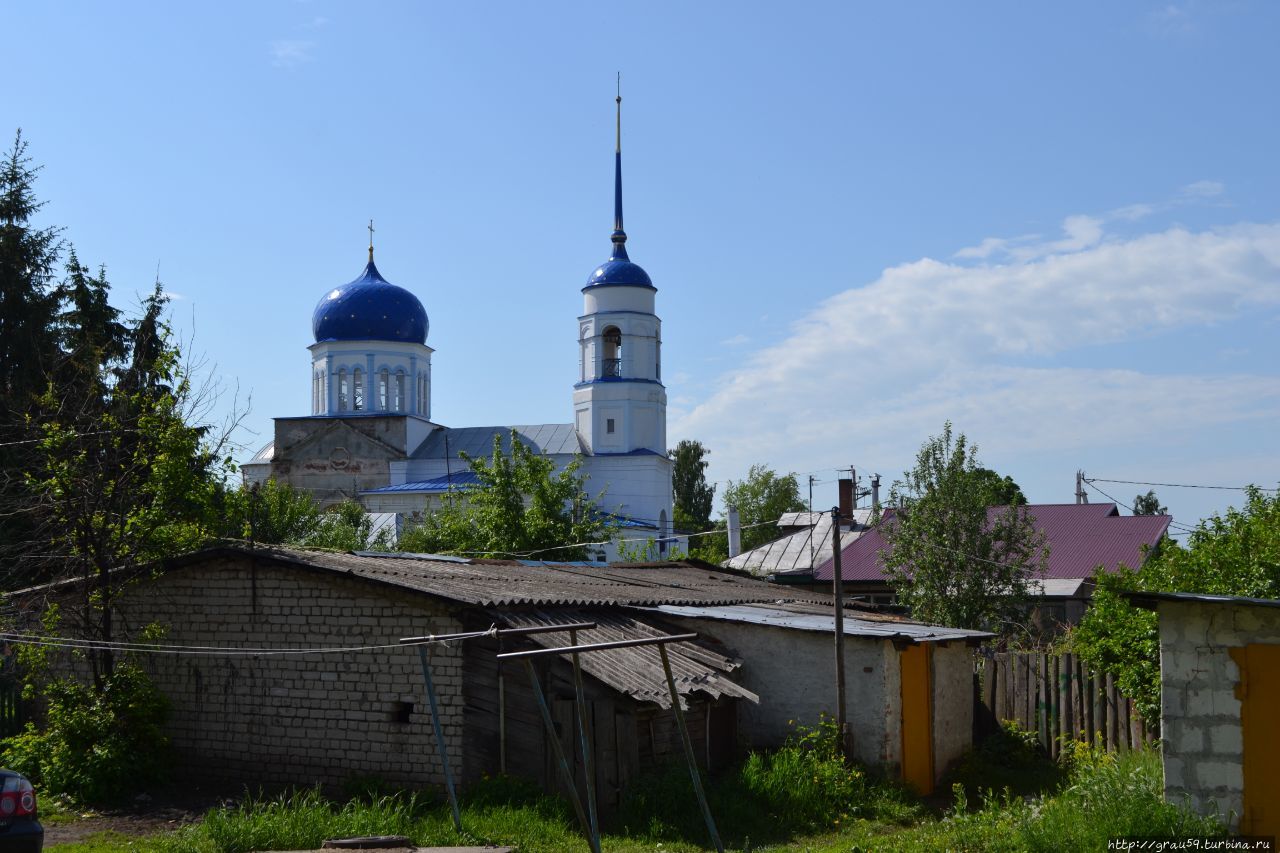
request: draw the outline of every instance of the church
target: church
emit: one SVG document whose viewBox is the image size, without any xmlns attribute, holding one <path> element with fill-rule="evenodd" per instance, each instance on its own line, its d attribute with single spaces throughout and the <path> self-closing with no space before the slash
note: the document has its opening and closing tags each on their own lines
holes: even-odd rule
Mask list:
<svg viewBox="0 0 1280 853">
<path fill-rule="evenodd" d="M 323 507 L 356 499 L 371 513 L 400 525 L 431 511 L 447 492 L 476 482 L 460 453 L 488 456 L 498 435 L 509 452 L 511 434 L 535 452 L 550 457 L 560 469 L 580 454 L 588 490 L 620 525 L 615 541 L 596 550 L 596 559 L 615 559 L 619 540 L 653 540 L 662 554 L 671 542 L 672 470 L 666 451 L 666 394 L 661 378 L 661 322 L 655 312 L 656 289 L 646 271 L 629 259 L 623 223 L 619 96 L 614 191 L 614 225 L 610 258 L 593 270 L 583 287 L 584 308 L 577 320 L 580 365 L 572 391 L 573 422 L 453 427 L 434 422 L 431 401 L 432 375 L 428 315 L 421 301 L 411 292 L 386 280 L 373 261 L 372 228 L 367 265 L 357 279 L 326 291 L 313 311 L 309 415 L 275 418 L 274 439 L 242 467 L 246 484 L 272 479 L 309 491 Z"/>
</svg>

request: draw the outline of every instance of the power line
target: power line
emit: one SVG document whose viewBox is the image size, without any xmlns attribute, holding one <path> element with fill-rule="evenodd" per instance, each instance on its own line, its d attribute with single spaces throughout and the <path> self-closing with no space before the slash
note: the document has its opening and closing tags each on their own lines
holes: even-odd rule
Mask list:
<svg viewBox="0 0 1280 853">
<path fill-rule="evenodd" d="M 124 653 L 169 654 L 167 655 L 238 657 L 295 656 L 309 655 L 342 654 L 387 650 L 406 647 L 401 643 L 354 646 L 306 648 L 270 648 L 168 645 L 156 643 L 135 643 L 11 633 L 0 633 L 0 640 L 31 645 L 71 649 L 109 651 Z M 436 638 L 430 634 L 421 644 L 447 644 L 448 640 Z"/>
<path fill-rule="evenodd" d="M 1228 486 L 1193 484 L 1165 483 L 1097 478 L 1084 478 L 1086 483 L 1098 482 L 1147 486 L 1152 487 L 1185 488 L 1219 490 L 1246 491 L 1253 489 L 1265 492 L 1278 492 L 1280 488 L 1264 488 L 1253 486 Z"/>
<path fill-rule="evenodd" d="M 1091 479 L 1083 479 L 1082 481 L 1085 485 L 1117 504 L 1127 509 L 1132 513 L 1137 514 L 1133 507 L 1114 497 L 1095 485 Z M 1194 528 L 1189 527 L 1184 524 L 1176 522 L 1170 516 L 1170 522 L 1169 526 L 1178 528 L 1180 532 L 1188 534 L 1196 532 Z"/>
</svg>

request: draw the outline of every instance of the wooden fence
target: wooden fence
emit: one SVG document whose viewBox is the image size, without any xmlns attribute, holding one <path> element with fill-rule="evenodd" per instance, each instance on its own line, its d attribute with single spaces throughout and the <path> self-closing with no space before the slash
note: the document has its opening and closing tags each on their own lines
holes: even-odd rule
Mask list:
<svg viewBox="0 0 1280 853">
<path fill-rule="evenodd" d="M 1117 688 L 1112 674 L 1094 672 L 1075 654 L 997 653 L 990 657 L 979 657 L 976 662 L 975 733 L 979 738 L 989 734 L 1004 720 L 1015 721 L 1024 730 L 1037 732 L 1041 743 L 1051 756 L 1058 757 L 1064 740 L 1078 740 L 1092 742 L 1109 751 L 1128 749 L 1154 740 L 1154 735 L 1138 715 L 1133 700 L 1122 695 Z"/>
</svg>

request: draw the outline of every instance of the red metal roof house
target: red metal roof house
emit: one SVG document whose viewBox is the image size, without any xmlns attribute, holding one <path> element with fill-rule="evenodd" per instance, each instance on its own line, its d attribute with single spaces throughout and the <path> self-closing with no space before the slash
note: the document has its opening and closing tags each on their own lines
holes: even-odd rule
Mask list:
<svg viewBox="0 0 1280 853">
<path fill-rule="evenodd" d="M 1040 606 L 1041 622 L 1074 624 L 1081 617 L 1093 588 L 1092 578 L 1097 567 L 1113 572 L 1122 565 L 1137 569 L 1145 561 L 1147 553 L 1167 531 L 1171 518 L 1167 516 L 1121 516 L 1114 502 L 1097 504 L 1036 504 L 1025 507 L 1044 536 L 1049 549 L 1048 568 L 1040 583 L 1044 601 Z M 863 596 L 876 603 L 889 603 L 892 595 L 878 556 L 889 547 L 878 527 L 873 527 L 844 547 L 841 553 L 842 575 L 847 595 Z M 829 586 L 833 578 L 833 560 L 829 557 L 810 573 L 778 574 L 771 577 L 774 582 Z M 991 507 L 988 514 L 1003 511 L 1004 507 Z M 884 518 L 891 519 L 893 510 L 887 510 Z"/>
</svg>

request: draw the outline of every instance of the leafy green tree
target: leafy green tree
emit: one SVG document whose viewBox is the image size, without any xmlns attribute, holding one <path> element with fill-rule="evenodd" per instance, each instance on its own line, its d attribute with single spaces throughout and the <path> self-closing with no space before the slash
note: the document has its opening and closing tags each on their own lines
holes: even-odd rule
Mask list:
<svg viewBox="0 0 1280 853">
<path fill-rule="evenodd" d="M 673 513 L 673 523 L 676 530 L 691 532 L 699 532 L 711 529 L 711 516 L 716 486 L 707 483 L 705 471 L 708 465 L 704 458 L 710 453 L 699 441 L 686 439 L 679 442 L 676 448 L 667 452 L 673 462 L 672 481 L 674 502 Z"/>
<path fill-rule="evenodd" d="M 1098 572 L 1092 605 L 1073 635 L 1074 648 L 1099 668 L 1116 674 L 1119 689 L 1135 699 L 1141 714 L 1151 724 L 1158 724 L 1160 708 L 1158 628 L 1154 613 L 1131 606 L 1121 594 L 1126 591 L 1182 592 L 1280 599 L 1280 495 L 1269 496 L 1256 488 L 1249 488 L 1244 509 L 1230 508 L 1225 515 L 1216 515 L 1199 523 L 1184 548 L 1167 539 L 1138 570 L 1124 569 L 1113 574 Z"/>
<path fill-rule="evenodd" d="M 268 478 L 263 484 L 233 489 L 225 489 L 215 495 L 213 516 L 218 522 L 212 530 L 217 538 L 269 544 L 303 544 L 320 526 L 323 514 L 319 505 L 309 492 Z"/>
<path fill-rule="evenodd" d="M 546 560 L 585 560 L 594 551 L 585 544 L 610 540 L 615 526 L 600 511 L 585 489 L 585 478 L 577 473 L 582 461 L 576 458 L 558 472 L 552 459 L 535 453 L 512 431 L 509 442 L 510 454 L 503 453 L 502 435 L 495 436 L 491 457 L 487 458 L 459 454 L 479 480 L 477 485 L 455 490 L 445 495 L 441 506 L 426 516 L 422 523 L 402 533 L 398 547 L 402 551 L 463 554 L 493 557 L 534 554 Z"/>
<path fill-rule="evenodd" d="M 954 437 L 949 421 L 940 436 L 930 438 L 919 451 L 915 467 L 891 488 L 890 499 L 899 506 L 880 528 L 890 548 L 880 554 L 885 571 L 900 601 L 910 607 L 913 617 L 929 623 L 1006 633 L 1024 620 L 1033 580 L 1045 570 L 1048 552 L 1031 516 L 1022 508 L 1012 504 L 997 512 L 988 512 L 991 479 L 981 475 L 975 448 L 962 434 Z"/>
<path fill-rule="evenodd" d="M 1009 476 L 1002 477 L 990 468 L 978 467 L 971 474 L 977 487 L 983 493 L 983 499 L 987 506 L 1025 506 L 1028 502 L 1017 483 Z"/>
<path fill-rule="evenodd" d="M 1138 516 L 1167 515 L 1167 507 L 1161 505 L 1159 499 L 1153 489 L 1149 491 L 1145 494 L 1135 496 L 1133 504 L 1133 515 Z"/>
<path fill-rule="evenodd" d="M 740 481 L 729 481 L 724 492 L 725 507 L 737 507 L 741 528 L 741 546 L 743 551 L 751 550 L 778 537 L 777 521 L 784 513 L 803 511 L 808 507 L 801 497 L 799 483 L 794 472 L 781 476 L 764 465 L 756 464 L 751 466 L 746 477 Z"/>
</svg>

